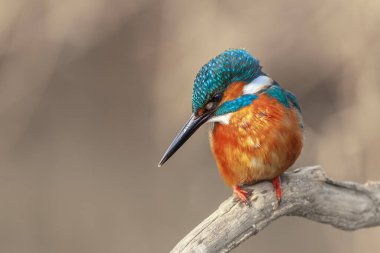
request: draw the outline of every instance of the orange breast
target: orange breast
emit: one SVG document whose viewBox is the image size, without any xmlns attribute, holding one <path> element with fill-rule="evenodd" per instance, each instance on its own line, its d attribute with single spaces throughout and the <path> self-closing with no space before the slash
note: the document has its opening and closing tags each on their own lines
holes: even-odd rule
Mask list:
<svg viewBox="0 0 380 253">
<path fill-rule="evenodd" d="M 253 183 L 261 180 L 272 179 L 287 170 L 295 161 L 298 157 L 301 151 L 303 143 L 303 133 L 300 125 L 301 123 L 295 108 L 290 109 L 285 107 L 276 100 L 262 93 L 251 105 L 243 108 L 232 114 L 228 125 L 216 123 L 210 133 L 210 138 L 211 148 L 217 163 L 220 172 L 224 178 L 227 184 L 232 186 L 236 185 Z"/>
</svg>

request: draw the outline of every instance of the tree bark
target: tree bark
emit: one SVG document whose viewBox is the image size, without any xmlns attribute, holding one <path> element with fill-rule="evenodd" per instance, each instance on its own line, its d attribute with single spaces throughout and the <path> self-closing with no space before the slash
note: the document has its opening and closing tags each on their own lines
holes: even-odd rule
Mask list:
<svg viewBox="0 0 380 253">
<path fill-rule="evenodd" d="M 353 230 L 380 225 L 380 182 L 369 182 L 362 184 L 351 182 L 338 182 L 327 178 L 321 166 L 314 166 L 297 169 L 286 173 L 282 177 L 282 187 L 283 195 L 281 203 L 278 207 L 274 190 L 270 182 L 262 182 L 246 188 L 252 192 L 250 199 L 252 204 L 248 206 L 241 203 L 233 196 L 222 203 L 219 208 L 195 228 L 179 242 L 171 252 L 229 252 L 249 237 L 258 233 L 276 219 L 283 216 L 300 216 L 321 223 L 329 224 L 337 228 L 345 230 Z"/>
</svg>

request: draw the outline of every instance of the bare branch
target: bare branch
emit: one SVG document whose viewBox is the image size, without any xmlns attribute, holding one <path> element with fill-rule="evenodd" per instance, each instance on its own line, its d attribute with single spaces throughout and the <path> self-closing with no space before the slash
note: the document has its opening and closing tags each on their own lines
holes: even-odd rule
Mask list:
<svg viewBox="0 0 380 253">
<path fill-rule="evenodd" d="M 337 182 L 327 178 L 322 168 L 318 166 L 297 169 L 286 173 L 282 178 L 283 199 L 280 206 L 274 210 L 276 199 L 271 183 L 263 182 L 249 187 L 253 192 L 251 197 L 252 207 L 245 206 L 231 197 L 222 203 L 219 208 L 179 242 L 171 252 L 228 252 L 245 240 L 261 231 L 274 220 L 282 216 L 300 216 L 317 222 L 329 224 L 342 230 L 353 230 L 380 225 L 380 182 L 369 182 L 365 184 L 360 184 L 352 182 Z"/>
</svg>

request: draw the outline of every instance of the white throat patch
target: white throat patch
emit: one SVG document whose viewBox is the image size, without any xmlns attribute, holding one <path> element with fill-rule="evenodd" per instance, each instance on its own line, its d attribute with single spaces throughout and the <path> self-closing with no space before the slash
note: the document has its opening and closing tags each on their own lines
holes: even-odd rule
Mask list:
<svg viewBox="0 0 380 253">
<path fill-rule="evenodd" d="M 273 84 L 273 80 L 270 77 L 263 75 L 256 77 L 251 83 L 246 84 L 243 89 L 243 94 L 254 94 L 263 89 Z"/>
<path fill-rule="evenodd" d="M 213 117 L 208 120 L 208 122 L 215 122 L 220 123 L 226 125 L 230 124 L 229 123 L 229 121 L 231 117 L 232 113 L 227 113 L 227 114 L 216 116 Z"/>
</svg>

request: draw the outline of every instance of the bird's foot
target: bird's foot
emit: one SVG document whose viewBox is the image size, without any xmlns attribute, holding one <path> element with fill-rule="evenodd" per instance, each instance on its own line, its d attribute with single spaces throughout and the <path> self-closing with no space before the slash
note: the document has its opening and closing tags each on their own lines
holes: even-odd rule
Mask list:
<svg viewBox="0 0 380 253">
<path fill-rule="evenodd" d="M 272 181 L 272 184 L 275 189 L 276 192 L 277 204 L 274 208 L 275 209 L 277 209 L 281 202 L 282 197 L 281 182 L 280 176 L 275 177 Z"/>
<path fill-rule="evenodd" d="M 244 190 L 239 186 L 234 186 L 233 189 L 234 193 L 236 194 L 240 201 L 244 203 L 245 205 L 250 206 L 250 203 L 248 198 L 249 196 L 249 192 L 245 190 Z"/>
</svg>

